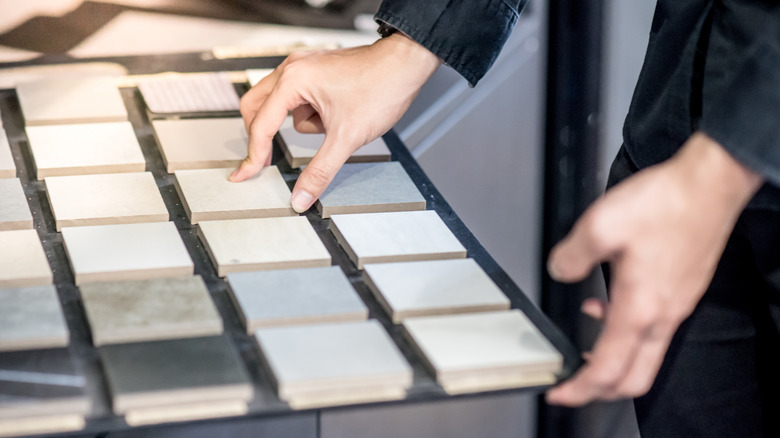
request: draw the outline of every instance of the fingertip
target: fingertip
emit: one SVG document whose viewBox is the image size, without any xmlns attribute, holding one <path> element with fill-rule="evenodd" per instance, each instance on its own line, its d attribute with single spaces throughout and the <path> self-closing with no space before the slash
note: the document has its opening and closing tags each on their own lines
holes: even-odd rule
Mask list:
<svg viewBox="0 0 780 438">
<path fill-rule="evenodd" d="M 294 189 L 291 198 L 291 205 L 293 209 L 296 213 L 303 213 L 309 209 L 313 205 L 314 201 L 314 196 L 310 193 L 304 190 L 300 189 Z"/>
</svg>

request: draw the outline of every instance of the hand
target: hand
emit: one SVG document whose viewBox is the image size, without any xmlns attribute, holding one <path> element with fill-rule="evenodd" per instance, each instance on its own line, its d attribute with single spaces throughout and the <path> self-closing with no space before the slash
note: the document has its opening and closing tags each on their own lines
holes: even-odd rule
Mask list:
<svg viewBox="0 0 780 438">
<path fill-rule="evenodd" d="M 552 250 L 549 262 L 549 273 L 559 281 L 572 282 L 584 279 L 598 262 L 609 261 L 612 273 L 610 303 L 608 307 L 592 300 L 583 303 L 583 312 L 604 319 L 604 328 L 585 364 L 571 379 L 547 393 L 549 403 L 580 406 L 597 399 L 607 400 L 641 396 L 651 388 L 673 336 L 679 326 L 692 312 L 708 286 L 730 234 L 743 208 L 762 183 L 762 178 L 737 162 L 717 142 L 698 132 L 689 139 L 677 155 L 668 161 L 640 172 L 618 185 L 590 207 L 575 225 L 571 233 Z"/>
<path fill-rule="evenodd" d="M 295 129 L 305 133 L 324 132 L 326 136 L 323 145 L 300 175 L 292 193 L 291 205 L 298 213 L 307 210 L 322 193 L 343 164 L 357 149 L 385 133 L 398 121 L 416 96 L 419 90 L 440 64 L 440 60 L 432 53 L 403 34 L 396 33 L 371 45 L 341 50 L 308 52 L 290 55 L 278 68 L 249 91 L 241 100 L 241 113 L 249 134 L 248 154 L 237 170 L 232 173 L 229 179 L 234 182 L 242 181 L 257 173 L 264 166 L 270 164 L 272 139 L 292 109 Z"/>
</svg>

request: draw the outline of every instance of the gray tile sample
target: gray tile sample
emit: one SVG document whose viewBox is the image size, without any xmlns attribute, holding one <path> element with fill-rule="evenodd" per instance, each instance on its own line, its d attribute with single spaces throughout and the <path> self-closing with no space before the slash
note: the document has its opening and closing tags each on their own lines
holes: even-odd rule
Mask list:
<svg viewBox="0 0 780 438">
<path fill-rule="evenodd" d="M 252 333 L 260 327 L 309 324 L 330 322 L 367 320 L 368 310 L 339 266 L 281 270 L 277 271 L 259 271 L 227 274 L 227 280 L 230 286 L 231 296 L 248 333 Z"/>
<path fill-rule="evenodd" d="M 207 336 L 220 334 L 223 330 L 222 320 L 210 296 L 205 284 L 200 276 L 129 281 L 91 283 L 80 286 L 82 300 L 91 330 L 93 342 L 96 346 L 108 344 Z"/>
<path fill-rule="evenodd" d="M 68 345 L 70 336 L 56 290 L 54 285 L 17 288 L 0 289 L 0 346 L 0 351 L 11 351 L 59 347 Z"/>
<path fill-rule="evenodd" d="M 8 140 L 4 129 L 0 128 L 0 178 L 12 178 L 16 177 L 16 169 Z"/>
<path fill-rule="evenodd" d="M 237 167 L 246 156 L 247 150 L 248 137 L 242 118 L 238 117 L 230 118 L 163 120 L 156 120 L 152 121 L 159 147 L 168 172 L 172 173 L 177 170 L 219 168 Z"/>
<path fill-rule="evenodd" d="M 70 123 L 95 123 L 119 121 L 125 121 L 128 117 L 124 103 L 114 78 L 108 77 L 94 77 L 92 78 L 66 78 L 50 79 L 17 84 L 16 91 L 25 120 L 26 126 Z"/>
<path fill-rule="evenodd" d="M 0 231 L 27 229 L 33 229 L 33 220 L 21 182 L 18 178 L 10 178 L 6 179 L 0 179 Z"/>
<path fill-rule="evenodd" d="M 0 273 L 0 288 L 4 288 L 49 285 L 53 283 L 53 275 L 42 245 L 36 230 L 14 230 L 10 231 L 0 231 Z"/>
<path fill-rule="evenodd" d="M 339 171 L 333 180 L 319 198 L 317 208 L 323 218 L 327 218 L 334 214 L 342 214 L 426 210 L 426 201 L 400 163 L 396 162 L 386 162 L 384 163 L 363 163 L 345 164 Z"/>
</svg>

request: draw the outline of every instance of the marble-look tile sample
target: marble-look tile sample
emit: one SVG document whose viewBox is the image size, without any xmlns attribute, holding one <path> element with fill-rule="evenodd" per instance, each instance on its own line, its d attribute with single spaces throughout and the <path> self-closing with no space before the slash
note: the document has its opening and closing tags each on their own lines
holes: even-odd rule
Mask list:
<svg viewBox="0 0 780 438">
<path fill-rule="evenodd" d="M 176 227 L 173 222 L 163 222 L 62 228 L 62 233 L 64 244 L 77 286 L 90 282 L 132 280 L 186 276 L 193 274 L 194 266 Z"/>
<path fill-rule="evenodd" d="M 502 310 L 510 309 L 510 301 L 476 262 L 472 259 L 443 260 L 365 265 L 364 280 L 381 305 L 391 316 L 394 323 L 399 323 L 406 317 Z"/>
<path fill-rule="evenodd" d="M 26 131 L 35 164 L 37 179 L 42 181 L 45 177 L 127 172 L 144 172 L 146 164 L 132 126 L 129 122 L 102 123 L 38 126 L 27 127 Z"/>
<path fill-rule="evenodd" d="M 200 276 L 129 281 L 91 283 L 80 286 L 82 299 L 91 330 L 94 345 L 99 345 L 218 335 L 223 332 L 223 322 L 211 298 L 204 282 Z"/>
<path fill-rule="evenodd" d="M 114 412 L 120 415 L 130 410 L 156 407 L 173 406 L 189 403 L 236 400 L 247 401 L 253 397 L 253 388 L 238 352 L 229 336 L 218 336 L 103 346 L 99 349 L 112 399 Z"/>
<path fill-rule="evenodd" d="M 0 281 L 0 288 L 50 285 L 53 281 L 53 275 L 36 229 L 24 230 L 0 231 Z"/>
<path fill-rule="evenodd" d="M 297 216 L 290 203 L 291 192 L 283 177 L 275 165 L 263 169 L 260 173 L 241 183 L 232 183 L 227 178 L 235 168 L 219 169 L 181 170 L 175 172 L 178 190 L 185 210 L 192 224 L 203 221 L 288 216 Z"/>
<path fill-rule="evenodd" d="M 13 178 L 17 177 L 15 164 L 7 137 L 5 131 L 0 127 L 0 178 Z"/>
<path fill-rule="evenodd" d="M 319 198 L 317 208 L 323 218 L 327 218 L 334 214 L 346 214 L 380 212 L 426 210 L 426 201 L 399 162 L 382 162 L 380 163 L 361 163 L 345 164 L 339 171 L 333 180 Z"/>
<path fill-rule="evenodd" d="M 246 157 L 247 151 L 248 137 L 243 120 L 239 117 L 227 118 L 164 120 L 156 120 L 152 121 L 158 144 L 169 173 L 179 170 L 236 167 Z"/>
<path fill-rule="evenodd" d="M 92 78 L 67 78 L 49 79 L 18 84 L 16 90 L 19 101 L 27 126 L 72 123 L 96 123 L 120 121 L 124 121 L 128 119 L 127 111 L 114 78 L 104 77 L 94 77 Z"/>
<path fill-rule="evenodd" d="M 331 256 L 305 216 L 288 217 L 210 221 L 199 223 L 199 236 L 216 268 L 219 276 L 223 277 L 229 273 L 249 271 L 331 266 Z"/>
<path fill-rule="evenodd" d="M 251 87 L 255 86 L 264 78 L 272 73 L 275 70 L 271 68 L 265 68 L 261 69 L 247 69 L 246 71 L 247 81 Z"/>
<path fill-rule="evenodd" d="M 145 78 L 139 82 L 138 87 L 150 112 L 157 114 L 176 114 L 206 112 L 239 111 L 239 98 L 227 72 L 208 72 L 206 73 L 192 73 L 182 74 L 172 73 L 152 76 Z"/>
<path fill-rule="evenodd" d="M 56 290 L 54 285 L 16 288 L 0 289 L 0 345 L 0 351 L 6 351 L 40 349 L 67 346 L 70 338 L 68 330 Z"/>
<path fill-rule="evenodd" d="M 410 318 L 403 320 L 403 326 L 410 340 L 421 355 L 429 369 L 446 391 L 453 393 L 483 391 L 553 383 L 562 366 L 562 356 L 521 311 L 512 310 L 467 314 Z"/>
<path fill-rule="evenodd" d="M 45 178 L 46 191 L 56 223 L 57 232 L 66 227 L 153 222 L 165 222 L 169 220 L 169 214 L 153 176 L 150 171 L 149 172 L 128 173 L 50 177 Z"/>
<path fill-rule="evenodd" d="M 11 178 L 7 179 L 0 179 L 0 231 L 27 229 L 33 229 L 33 219 L 21 182 L 18 178 Z"/>
<path fill-rule="evenodd" d="M 259 271 L 228 274 L 227 279 L 230 286 L 230 293 L 248 333 L 252 333 L 260 327 L 311 324 L 330 322 L 367 320 L 368 310 L 339 266 L 331 266 L 317 268 L 279 270 L 275 271 Z"/>
<path fill-rule="evenodd" d="M 358 268 L 363 269 L 364 264 L 461 258 L 466 258 L 466 250 L 445 224 L 435 211 L 413 211 L 407 212 L 372 213 L 340 215 L 332 215 L 329 228 Z"/>
</svg>

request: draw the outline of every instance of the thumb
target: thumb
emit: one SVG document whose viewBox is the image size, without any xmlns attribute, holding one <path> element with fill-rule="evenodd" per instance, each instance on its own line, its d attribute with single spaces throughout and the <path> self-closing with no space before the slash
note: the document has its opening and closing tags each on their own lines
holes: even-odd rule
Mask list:
<svg viewBox="0 0 780 438">
<path fill-rule="evenodd" d="M 570 233 L 551 250 L 548 262 L 548 272 L 553 279 L 564 282 L 573 282 L 580 281 L 586 278 L 595 265 L 609 257 L 615 249 L 609 229 L 604 226 L 606 222 L 604 215 L 608 212 L 598 204 L 590 208 L 577 222 Z"/>
<path fill-rule="evenodd" d="M 340 141 L 335 134 L 327 134 L 323 144 L 311 161 L 300 174 L 292 192 L 291 205 L 296 212 L 302 213 L 309 209 L 324 191 L 342 166 L 351 155 L 352 151 L 357 149 L 358 145 L 353 146 L 352 142 Z"/>
</svg>

